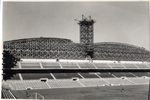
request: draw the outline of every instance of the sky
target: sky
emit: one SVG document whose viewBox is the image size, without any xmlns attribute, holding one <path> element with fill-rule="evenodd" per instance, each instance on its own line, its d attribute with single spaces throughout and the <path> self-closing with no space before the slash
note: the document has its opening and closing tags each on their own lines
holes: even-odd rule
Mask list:
<svg viewBox="0 0 150 100">
<path fill-rule="evenodd" d="M 75 21 L 75 19 L 81 20 L 82 14 L 87 17 L 90 15 L 96 22 L 94 25 L 94 42 L 116 42 L 125 43 L 137 46 L 146 48 L 146 49 L 150 50 L 150 46 L 149 21 L 149 2 L 122 2 L 104 2 L 100 1 L 90 2 L 59 2 L 61 1 L 55 2 L 8 2 L 4 1 L 3 4 L 3 21 L 2 26 L 3 24 L 3 41 L 7 41 L 12 40 L 26 38 L 49 37 L 63 38 L 70 39 L 74 42 L 79 43 L 79 28 L 78 21 Z"/>
</svg>

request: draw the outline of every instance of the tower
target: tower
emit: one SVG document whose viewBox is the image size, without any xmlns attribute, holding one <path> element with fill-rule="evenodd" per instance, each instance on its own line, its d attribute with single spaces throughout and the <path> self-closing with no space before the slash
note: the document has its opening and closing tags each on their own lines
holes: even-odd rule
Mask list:
<svg viewBox="0 0 150 100">
<path fill-rule="evenodd" d="M 82 16 L 82 20 L 78 20 L 79 22 L 78 23 L 80 26 L 80 43 L 84 46 L 86 54 L 85 57 L 88 57 L 93 58 L 93 52 L 94 54 L 93 46 L 93 42 L 94 38 L 93 40 L 94 35 L 93 37 L 94 33 L 93 35 L 94 31 L 93 27 L 94 28 L 93 26 L 95 22 L 93 19 L 92 20 L 90 15 L 87 19 L 83 14 Z"/>
<path fill-rule="evenodd" d="M 90 15 L 89 18 L 84 17 L 84 15 L 82 15 L 82 20 L 78 22 L 80 23 L 78 23 L 80 26 L 80 43 L 82 44 L 89 45 L 93 44 L 93 32 L 94 28 L 93 30 L 93 24 L 96 22 L 90 18 L 92 17 Z"/>
</svg>

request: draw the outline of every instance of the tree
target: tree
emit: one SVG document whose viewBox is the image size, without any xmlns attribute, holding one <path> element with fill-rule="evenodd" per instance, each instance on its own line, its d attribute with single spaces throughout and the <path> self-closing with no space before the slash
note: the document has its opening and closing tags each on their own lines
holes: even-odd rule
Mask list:
<svg viewBox="0 0 150 100">
<path fill-rule="evenodd" d="M 10 68 L 14 68 L 15 65 L 16 67 L 17 62 L 21 60 L 20 59 L 15 57 L 11 54 L 10 53 L 9 51 L 3 50 L 3 79 L 6 80 L 13 76 L 12 69 Z"/>
</svg>

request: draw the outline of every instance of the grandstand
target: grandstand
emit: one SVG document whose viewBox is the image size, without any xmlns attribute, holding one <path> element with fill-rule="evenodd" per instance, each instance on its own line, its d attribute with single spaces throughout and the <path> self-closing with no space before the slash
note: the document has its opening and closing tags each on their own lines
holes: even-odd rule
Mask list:
<svg viewBox="0 0 150 100">
<path fill-rule="evenodd" d="M 32 90 L 43 89 L 74 88 L 93 87 L 104 86 L 108 86 L 137 85 L 141 85 L 148 84 L 150 75 L 150 51 L 143 48 L 128 44 L 121 43 L 109 42 L 93 43 L 93 27 L 94 21 L 91 19 L 84 19 L 79 22 L 80 27 L 86 30 L 79 33 L 82 37 L 80 43 L 75 43 L 69 39 L 57 38 L 47 38 L 43 37 L 37 38 L 30 38 L 14 40 L 9 41 L 5 41 L 3 46 L 5 50 L 10 52 L 14 56 L 21 59 L 14 68 L 11 68 L 13 76 L 6 80 L 6 84 L 7 84 L 12 88 L 8 90 L 5 88 L 2 89 L 2 98 L 10 99 L 14 99 L 16 97 L 10 92 L 13 91 L 26 90 L 29 88 Z M 83 36 L 87 34 L 88 31 L 85 29 L 87 28 L 86 23 L 92 28 L 89 32 L 90 36 L 85 38 Z"/>
</svg>

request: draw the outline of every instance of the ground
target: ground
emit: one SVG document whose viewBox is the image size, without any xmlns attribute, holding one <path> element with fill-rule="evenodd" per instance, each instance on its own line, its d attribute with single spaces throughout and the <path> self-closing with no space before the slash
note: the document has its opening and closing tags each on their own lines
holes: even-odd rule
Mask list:
<svg viewBox="0 0 150 100">
<path fill-rule="evenodd" d="M 70 88 L 48 89 L 32 90 L 28 91 L 29 94 L 36 93 L 38 93 L 44 96 L 45 99 L 68 99 L 91 100 L 148 100 L 148 92 L 149 86 L 147 85 L 130 85 L 126 86 L 109 86 L 97 87 L 93 87 L 75 88 Z M 27 97 L 25 96 L 26 92 L 26 90 L 22 90 L 24 91 L 13 91 L 13 92 L 18 99 L 26 99 Z"/>
</svg>

